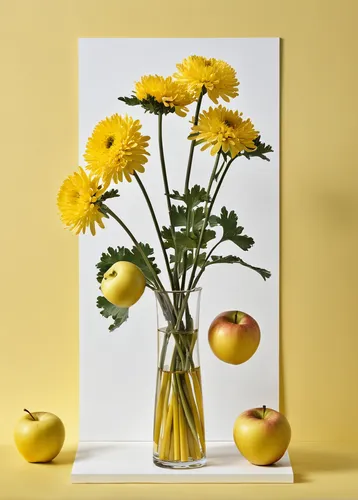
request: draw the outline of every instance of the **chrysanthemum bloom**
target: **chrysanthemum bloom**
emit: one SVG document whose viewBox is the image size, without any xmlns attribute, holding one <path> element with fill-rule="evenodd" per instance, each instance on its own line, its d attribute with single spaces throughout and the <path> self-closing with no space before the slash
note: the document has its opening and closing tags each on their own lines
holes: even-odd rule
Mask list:
<svg viewBox="0 0 358 500">
<path fill-rule="evenodd" d="M 171 77 L 164 78 L 163 76 L 153 75 L 147 75 L 142 77 L 140 81 L 135 83 L 135 96 L 141 101 L 148 101 L 152 98 L 161 105 L 161 109 L 159 106 L 157 111 L 166 113 L 175 111 L 176 114 L 182 117 L 186 116 L 188 109 L 186 106 L 190 105 L 194 100 L 193 95 L 187 91 L 186 87 L 176 81 Z"/>
<path fill-rule="evenodd" d="M 178 82 L 185 84 L 189 90 L 197 100 L 203 87 L 205 87 L 209 98 L 217 105 L 219 97 L 228 103 L 231 98 L 238 96 L 238 87 L 239 83 L 237 79 L 235 70 L 225 61 L 193 55 L 185 59 L 179 64 L 177 64 L 177 71 L 174 75 Z"/>
<path fill-rule="evenodd" d="M 259 132 L 255 130 L 253 125 L 250 119 L 243 120 L 241 112 L 229 110 L 221 105 L 215 108 L 210 107 L 208 110 L 200 114 L 199 118 L 198 125 L 192 127 L 192 133 L 188 139 L 204 142 L 204 146 L 200 149 L 204 150 L 211 147 L 211 155 L 214 155 L 221 150 L 225 153 L 229 153 L 232 158 L 236 157 L 241 151 L 254 151 L 256 147 L 253 141 L 258 137 Z"/>
<path fill-rule="evenodd" d="M 150 154 L 147 151 L 149 136 L 144 136 L 140 134 L 141 125 L 140 121 L 128 116 L 123 117 L 115 113 L 114 115 L 99 122 L 94 129 L 92 134 L 87 143 L 84 158 L 87 163 L 87 167 L 93 174 L 101 177 L 105 183 L 112 181 L 116 183 L 122 182 L 124 176 L 128 182 L 131 182 L 131 176 L 135 171 L 144 172 L 144 164 L 148 161 L 146 156 Z"/>
<path fill-rule="evenodd" d="M 92 235 L 95 235 L 95 225 L 97 224 L 104 229 L 103 219 L 104 215 L 100 212 L 100 208 L 98 201 L 105 191 L 105 186 L 100 186 L 101 180 L 97 177 L 91 177 L 80 167 L 78 171 L 69 176 L 63 183 L 59 191 L 57 198 L 57 203 L 60 214 L 60 218 L 64 225 L 77 234 L 86 232 L 86 228 L 90 228 Z"/>
</svg>

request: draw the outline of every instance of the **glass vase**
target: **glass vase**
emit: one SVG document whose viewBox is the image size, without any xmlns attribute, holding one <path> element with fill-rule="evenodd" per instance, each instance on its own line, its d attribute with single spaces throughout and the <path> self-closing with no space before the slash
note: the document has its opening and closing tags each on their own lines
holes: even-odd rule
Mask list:
<svg viewBox="0 0 358 500">
<path fill-rule="evenodd" d="M 157 307 L 158 362 L 157 367 L 157 377 L 153 439 L 154 444 L 153 457 L 154 463 L 158 466 L 175 469 L 196 468 L 204 466 L 206 462 L 206 454 L 203 403 L 198 340 L 201 287 L 188 291 L 155 291 Z"/>
</svg>

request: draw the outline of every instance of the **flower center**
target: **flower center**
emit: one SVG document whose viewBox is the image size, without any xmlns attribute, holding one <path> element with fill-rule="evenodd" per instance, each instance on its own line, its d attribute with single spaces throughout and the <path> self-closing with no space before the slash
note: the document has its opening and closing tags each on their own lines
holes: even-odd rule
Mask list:
<svg viewBox="0 0 358 500">
<path fill-rule="evenodd" d="M 114 137 L 112 136 L 110 136 L 106 139 L 106 143 L 105 144 L 107 149 L 110 149 L 114 142 Z"/>
</svg>

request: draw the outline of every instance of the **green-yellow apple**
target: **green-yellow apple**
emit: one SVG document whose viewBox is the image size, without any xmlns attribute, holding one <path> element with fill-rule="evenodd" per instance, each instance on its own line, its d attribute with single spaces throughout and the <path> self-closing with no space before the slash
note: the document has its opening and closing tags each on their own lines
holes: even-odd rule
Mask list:
<svg viewBox="0 0 358 500">
<path fill-rule="evenodd" d="M 235 421 L 233 432 L 234 441 L 241 454 L 251 463 L 257 465 L 270 465 L 276 462 L 283 456 L 287 449 L 291 438 L 291 429 L 288 421 L 284 415 L 272 409 L 264 407 L 252 409 L 243 412 Z"/>
<path fill-rule="evenodd" d="M 65 429 L 61 420 L 54 414 L 47 412 L 35 412 L 31 413 L 25 409 L 26 414 L 18 422 L 15 428 L 14 437 L 17 448 L 24 458 L 29 462 L 48 462 L 52 460 L 58 455 L 62 448 L 65 437 Z"/>
<path fill-rule="evenodd" d="M 221 360 L 227 363 L 236 365 L 244 363 L 253 356 L 259 346 L 260 340 L 260 329 L 256 320 L 246 313 L 238 311 L 225 311 L 220 314 L 214 319 L 209 328 L 208 338 L 210 346 L 214 354 Z"/>
<path fill-rule="evenodd" d="M 110 267 L 108 271 L 104 275 L 101 284 L 101 289 L 103 294 L 108 301 L 117 306 L 125 308 L 130 307 L 136 303 L 140 298 L 145 290 L 146 282 L 144 274 L 137 266 L 130 262 L 124 261 L 118 261 Z"/>
</svg>

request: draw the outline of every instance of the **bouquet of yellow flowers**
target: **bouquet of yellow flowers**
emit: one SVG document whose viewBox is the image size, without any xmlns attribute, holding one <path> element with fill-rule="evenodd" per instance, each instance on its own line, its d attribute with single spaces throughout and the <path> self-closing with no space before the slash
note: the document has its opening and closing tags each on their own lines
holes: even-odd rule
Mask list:
<svg viewBox="0 0 358 500">
<path fill-rule="evenodd" d="M 98 297 L 97 304 L 103 316 L 114 320 L 108 329 L 113 331 L 127 320 L 129 307 L 139 300 L 146 286 L 155 292 L 158 306 L 158 371 L 154 426 L 154 461 L 159 465 L 171 467 L 193 467 L 205 464 L 205 440 L 200 367 L 197 349 L 199 280 L 208 267 L 218 264 L 238 264 L 254 270 L 265 280 L 270 277 L 270 271 L 248 264 L 239 256 L 213 254 L 224 241 L 230 241 L 242 251 L 248 251 L 254 244 L 254 239 L 245 234 L 235 212 L 223 206 L 218 214 L 213 213 L 216 198 L 232 164 L 240 158 L 259 157 L 267 161 L 272 148 L 264 144 L 250 119 L 218 103 L 220 99 L 227 102 L 238 96 L 239 83 L 234 68 L 224 61 L 200 56 L 190 56 L 181 62 L 172 76 L 146 75 L 136 82 L 132 96 L 118 98 L 128 106 L 140 106 L 147 112 L 156 115 L 158 123 L 158 143 L 162 178 L 168 215 L 168 225 L 161 226 L 140 175 L 144 173 L 149 154 L 148 149 L 150 137 L 142 134 L 140 121 L 126 115 L 115 114 L 99 122 L 88 140 L 84 156 L 85 165 L 66 179 L 60 189 L 57 202 L 63 224 L 77 234 L 89 231 L 95 236 L 97 226 L 104 229 L 106 219 L 113 218 L 133 241 L 133 248 L 110 247 L 102 255 L 97 265 L 99 281 L 103 295 Z M 152 247 L 139 241 L 122 218 L 112 211 L 108 202 L 120 194 L 112 185 L 135 179 L 147 204 L 158 238 L 170 284 L 171 290 L 166 290 L 162 283 Z M 186 118 L 191 104 L 195 104 L 195 112 L 190 124 L 189 135 L 188 158 L 183 191 L 170 190 L 163 144 L 163 119 L 172 112 L 182 118 Z M 194 155 L 198 146 L 203 152 L 208 148 L 213 159 L 213 166 L 206 187 L 190 184 Z M 120 278 L 121 284 L 114 292 L 108 284 L 113 277 Z M 201 106 L 207 97 L 215 104 L 202 112 Z"/>
</svg>

